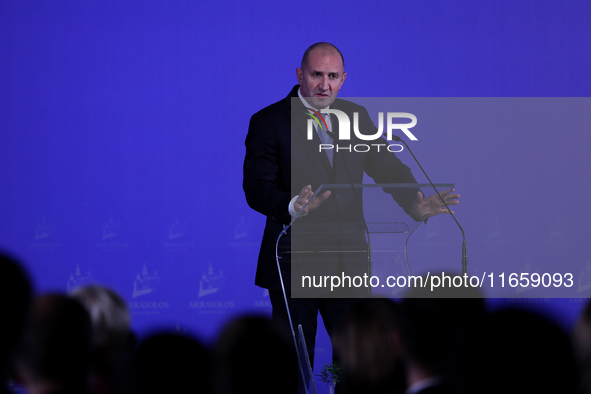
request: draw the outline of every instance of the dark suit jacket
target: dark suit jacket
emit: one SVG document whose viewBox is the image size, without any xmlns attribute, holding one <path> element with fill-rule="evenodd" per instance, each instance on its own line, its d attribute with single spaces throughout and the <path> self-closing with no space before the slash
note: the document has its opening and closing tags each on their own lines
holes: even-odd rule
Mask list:
<svg viewBox="0 0 591 394">
<path fill-rule="evenodd" d="M 392 153 L 383 148 L 379 152 L 375 149 L 365 153 L 341 151 L 335 154 L 332 168 L 325 152 L 319 152 L 320 139 L 315 132 L 313 141 L 307 140 L 307 121 L 309 117 L 297 94 L 300 85 L 296 85 L 287 97 L 263 109 L 252 116 L 246 141 L 243 187 L 249 206 L 267 217 L 265 230 L 259 256 L 255 283 L 259 286 L 275 290 L 281 290 L 277 269 L 275 252 L 277 238 L 284 226 L 290 223 L 288 208 L 290 201 L 304 186 L 311 184 L 314 191 L 322 184 L 339 184 L 362 183 L 364 171 L 378 183 L 417 183 L 409 169 Z M 364 224 L 360 188 L 355 192 L 351 190 L 338 189 L 318 208 L 305 217 L 298 219 L 294 225 L 318 223 Z M 347 101 L 337 99 L 330 108 L 345 111 L 353 121 L 353 112 L 359 112 L 359 128 L 365 134 L 374 134 L 376 129 L 365 108 Z M 403 192 L 391 193 L 400 206 L 409 214 L 418 189 Z M 347 261 L 341 257 L 341 264 L 351 273 L 363 272 L 366 268 L 361 264 Z M 340 234 L 336 242 L 342 245 L 358 242 L 366 243 L 357 237 L 349 238 Z M 323 266 L 322 272 L 336 274 L 338 261 L 334 259 Z M 340 145 L 368 143 L 357 139 L 352 132 L 351 141 L 335 141 Z M 289 264 L 282 266 L 284 281 L 289 291 Z M 289 250 L 291 238 L 289 234 L 281 239 L 283 247 Z M 317 244 L 335 241 L 319 237 Z M 378 141 L 387 145 L 387 140 Z M 333 119 L 333 125 L 339 122 Z"/>
</svg>

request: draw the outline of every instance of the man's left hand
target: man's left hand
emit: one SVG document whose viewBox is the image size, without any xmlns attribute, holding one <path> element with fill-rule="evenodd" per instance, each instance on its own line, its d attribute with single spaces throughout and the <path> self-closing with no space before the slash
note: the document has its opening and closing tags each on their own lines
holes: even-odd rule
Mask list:
<svg viewBox="0 0 591 394">
<path fill-rule="evenodd" d="M 449 212 L 437 194 L 432 195 L 429 197 L 424 197 L 423 193 L 419 191 L 412 208 L 412 215 L 416 220 L 423 221 L 428 218 L 442 213 L 449 214 Z M 444 191 L 439 193 L 447 205 L 451 206 L 459 204 L 458 200 L 460 196 L 459 194 L 451 194 L 455 189 Z M 452 210 L 451 212 L 455 214 Z"/>
</svg>

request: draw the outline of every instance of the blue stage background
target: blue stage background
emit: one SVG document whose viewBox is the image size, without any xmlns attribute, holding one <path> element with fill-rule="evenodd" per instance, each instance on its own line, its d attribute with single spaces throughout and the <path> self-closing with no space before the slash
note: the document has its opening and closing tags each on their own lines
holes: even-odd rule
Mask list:
<svg viewBox="0 0 591 394">
<path fill-rule="evenodd" d="M 484 97 L 553 97 L 590 96 L 591 32 L 588 21 L 591 5 L 589 1 L 432 1 L 320 2 L 235 1 L 11 1 L 0 2 L 0 207 L 0 247 L 24 260 L 39 292 L 64 291 L 85 283 L 98 282 L 116 289 L 129 302 L 135 328 L 141 335 L 161 327 L 191 332 L 209 341 L 226 320 L 245 312 L 271 313 L 268 295 L 253 282 L 264 217 L 247 207 L 241 187 L 244 140 L 251 114 L 285 96 L 296 82 L 295 70 L 305 49 L 314 42 L 331 41 L 344 53 L 348 75 L 340 95 L 352 97 Z M 419 141 L 431 154 L 420 158 L 435 182 L 454 182 L 463 199 L 456 211 L 469 240 L 471 268 L 482 259 L 513 259 L 517 273 L 543 255 L 572 259 L 591 265 L 588 245 L 591 192 L 588 182 L 590 135 L 560 130 L 515 144 L 510 136 L 481 135 L 476 129 L 471 136 L 440 135 L 426 136 Z M 457 259 L 459 265 L 461 240 L 449 216 L 441 216 L 428 223 L 434 241 L 449 252 L 442 258 L 441 248 L 417 252 L 421 259 Z M 538 299 L 518 301 L 550 313 L 567 328 L 572 325 L 583 301 Z M 325 332 L 318 344 L 318 366 L 331 357 Z M 411 164 L 405 151 L 400 158 Z"/>
</svg>

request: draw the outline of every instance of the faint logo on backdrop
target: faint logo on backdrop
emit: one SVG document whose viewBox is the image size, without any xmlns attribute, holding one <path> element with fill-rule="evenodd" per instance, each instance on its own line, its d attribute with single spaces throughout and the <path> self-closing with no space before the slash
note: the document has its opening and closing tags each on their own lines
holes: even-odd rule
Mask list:
<svg viewBox="0 0 591 394">
<path fill-rule="evenodd" d="M 102 239 L 105 240 L 115 237 L 119 234 L 120 230 L 120 222 L 115 220 L 111 217 L 108 222 L 104 225 L 103 230 Z"/>
<path fill-rule="evenodd" d="M 49 237 L 51 233 L 51 227 L 49 223 L 47 222 L 45 218 L 41 218 L 43 219 L 37 224 L 35 231 L 35 240 L 37 241 Z"/>
<path fill-rule="evenodd" d="M 189 308 L 197 310 L 201 314 L 224 314 L 228 312 L 228 310 L 235 308 L 235 302 L 232 300 L 212 300 L 208 301 L 193 301 L 189 302 Z"/>
<path fill-rule="evenodd" d="M 132 315 L 154 315 L 159 314 L 163 311 L 168 310 L 170 306 L 168 301 L 128 301 L 128 307 Z"/>
<path fill-rule="evenodd" d="M 267 289 L 263 289 L 262 294 L 262 298 L 260 299 L 255 301 L 254 306 L 257 308 L 262 308 L 271 309 L 272 307 L 269 296 L 269 290 Z"/>
<path fill-rule="evenodd" d="M 432 226 L 427 226 L 425 233 L 425 237 L 427 240 L 431 240 L 436 239 L 438 238 L 440 234 L 438 230 Z"/>
<path fill-rule="evenodd" d="M 160 278 L 155 270 L 152 275 L 149 275 L 146 264 L 144 264 L 141 273 L 136 274 L 136 279 L 134 280 L 132 297 L 134 298 L 151 293 L 152 292 L 160 287 Z"/>
<path fill-rule="evenodd" d="M 256 238 L 253 235 L 253 226 L 252 220 L 248 220 L 244 217 L 241 217 L 234 227 L 234 233 L 232 238 L 228 244 L 229 247 L 237 249 L 236 253 L 242 255 L 246 253 L 257 253 L 260 246 L 260 239 L 258 239 L 258 232 Z"/>
<path fill-rule="evenodd" d="M 485 244 L 489 245 L 500 246 L 506 246 L 511 244 L 510 238 L 509 240 L 504 230 L 505 224 L 500 219 L 498 214 L 494 216 L 494 217 L 490 223 L 488 229 L 487 240 L 486 238 Z"/>
<path fill-rule="evenodd" d="M 132 298 L 142 297 L 142 300 L 128 302 L 128 307 L 132 315 L 153 315 L 158 314 L 169 309 L 170 305 L 168 301 L 157 300 L 150 296 L 154 294 L 160 288 L 161 282 L 160 277 L 155 270 L 150 274 L 146 265 L 144 264 L 140 273 L 137 274 L 133 283 L 133 289 Z"/>
<path fill-rule="evenodd" d="M 225 284 L 225 277 L 222 271 L 220 270 L 215 274 L 213 268 L 212 263 L 210 263 L 208 270 L 204 272 L 199 283 L 199 291 L 198 296 L 199 298 L 215 293 L 222 288 Z"/>
<path fill-rule="evenodd" d="M 110 217 L 107 222 L 103 225 L 101 233 L 101 241 L 96 243 L 96 247 L 101 248 L 111 248 L 116 249 L 121 248 L 125 248 L 128 246 L 128 242 L 123 242 L 120 240 L 121 236 L 122 228 L 120 221 L 116 220 L 112 217 Z"/>
<path fill-rule="evenodd" d="M 591 290 L 591 260 L 588 259 L 586 266 L 581 272 L 579 276 L 577 292 L 580 293 L 585 292 Z"/>
<path fill-rule="evenodd" d="M 578 298 L 569 298 L 569 303 L 574 304 L 579 304 L 582 306 L 586 305 L 589 301 L 589 298 L 585 297 L 582 297 Z"/>
<path fill-rule="evenodd" d="M 95 282 L 90 272 L 91 271 L 86 271 L 86 275 L 82 274 L 82 270 L 80 268 L 79 264 L 77 264 L 74 273 L 69 275 L 70 276 L 67 282 L 67 291 L 70 292 L 77 288 L 91 284 Z"/>
<path fill-rule="evenodd" d="M 568 225 L 560 215 L 556 215 L 553 220 L 551 224 L 548 239 L 544 242 L 548 245 L 553 246 L 559 246 L 563 245 L 572 244 L 572 240 L 567 236 Z"/>
<path fill-rule="evenodd" d="M 185 234 L 186 228 L 187 227 L 186 222 L 181 222 L 178 218 L 173 222 L 172 222 L 169 228 L 169 234 L 168 239 L 171 240 L 181 237 Z"/>
<path fill-rule="evenodd" d="M 53 250 L 61 247 L 61 243 L 56 241 L 55 240 L 56 226 L 51 222 L 47 220 L 44 216 L 40 221 L 35 227 L 34 234 L 34 242 L 29 242 L 29 248 L 33 249 L 44 250 Z"/>
<path fill-rule="evenodd" d="M 421 224 L 417 230 L 417 244 L 423 246 L 444 246 L 448 244 L 445 237 L 442 237 L 442 233 L 439 226 L 434 221 L 434 225 L 430 225 L 424 226 Z"/>
<path fill-rule="evenodd" d="M 224 314 L 235 307 L 235 301 L 224 297 L 221 291 L 226 288 L 226 278 L 224 274 L 221 270 L 214 270 L 212 262 L 210 263 L 207 270 L 203 274 L 199 283 L 199 289 L 198 296 L 199 300 L 189 302 L 189 308 L 197 310 L 201 314 Z M 204 297 L 207 297 L 207 300 L 200 300 Z"/>
<path fill-rule="evenodd" d="M 556 215 L 554 220 L 551 226 L 550 234 L 550 238 L 554 238 L 562 236 L 565 232 L 565 227 L 566 227 L 563 221 L 560 216 L 561 215 Z"/>
<path fill-rule="evenodd" d="M 488 233 L 488 239 L 494 239 L 499 238 L 503 234 L 502 230 L 502 226 L 500 222 L 499 217 L 497 214 L 494 219 L 491 222 Z"/>
<path fill-rule="evenodd" d="M 179 251 L 187 250 L 194 247 L 195 243 L 191 241 L 186 241 L 186 235 L 188 228 L 187 222 L 176 218 L 170 225 L 168 228 L 167 237 L 167 241 L 163 242 L 162 246 L 168 250 Z"/>
<path fill-rule="evenodd" d="M 240 221 L 236 224 L 234 232 L 234 240 L 239 240 L 248 237 L 249 234 L 251 230 L 251 224 L 246 221 L 244 217 L 242 217 Z"/>
</svg>

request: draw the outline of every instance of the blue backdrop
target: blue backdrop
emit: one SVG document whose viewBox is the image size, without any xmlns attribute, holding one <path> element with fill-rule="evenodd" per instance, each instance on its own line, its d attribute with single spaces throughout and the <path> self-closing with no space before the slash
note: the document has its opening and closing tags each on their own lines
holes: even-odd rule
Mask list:
<svg viewBox="0 0 591 394">
<path fill-rule="evenodd" d="M 38 291 L 64 290 L 95 281 L 114 288 L 128 300 L 136 328 L 141 334 L 158 327 L 169 326 L 210 338 L 227 319 L 246 311 L 270 312 L 269 296 L 253 282 L 264 218 L 246 205 L 241 186 L 244 140 L 251 114 L 285 96 L 296 82 L 295 70 L 305 49 L 314 42 L 329 41 L 338 46 L 345 56 L 348 77 L 340 95 L 352 97 L 590 96 L 591 32 L 588 21 L 591 5 L 589 1 L 430 1 L 320 2 L 234 1 L 13 1 L 0 2 L 0 207 L 0 246 L 25 260 Z M 425 152 L 440 152 L 420 157 L 435 182 L 455 182 L 463 200 L 456 211 L 468 234 L 471 267 L 483 259 L 513 257 L 515 268 L 532 264 L 540 253 L 581 261 L 582 266 L 591 261 L 588 245 L 591 189 L 587 184 L 589 134 L 557 130 L 556 135 L 541 135 L 511 149 L 510 142 L 474 132 L 471 138 L 435 134 L 422 140 Z M 571 325 L 583 301 L 537 299 L 527 303 L 554 314 L 565 326 Z M 448 216 L 431 221 L 428 229 L 460 257 L 460 238 Z M 326 337 L 318 344 L 320 366 L 329 353 Z M 420 259 L 441 258 L 439 252 L 421 248 Z M 525 243 L 514 241 L 524 234 L 532 234 Z"/>
</svg>

